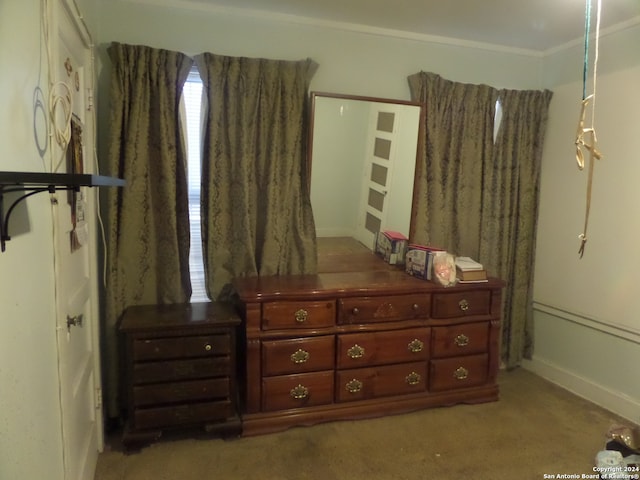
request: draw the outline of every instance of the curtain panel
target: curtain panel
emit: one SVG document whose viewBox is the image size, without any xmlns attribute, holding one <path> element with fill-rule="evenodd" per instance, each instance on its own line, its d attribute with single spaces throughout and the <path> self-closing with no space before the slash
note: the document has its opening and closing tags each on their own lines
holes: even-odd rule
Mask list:
<svg viewBox="0 0 640 480">
<path fill-rule="evenodd" d="M 211 299 L 223 299 L 231 293 L 230 283 L 234 277 L 256 275 L 295 274 L 315 273 L 317 261 L 315 229 L 308 189 L 307 155 L 308 95 L 310 81 L 318 66 L 312 60 L 286 61 L 222 56 L 206 53 L 196 57 L 208 105 L 203 132 L 202 195 L 202 230 L 207 292 Z"/>
<path fill-rule="evenodd" d="M 481 222 L 484 165 L 489 164 L 493 151 L 493 121 L 498 92 L 491 87 L 453 82 L 432 73 L 421 72 L 408 77 L 413 99 L 424 104 L 426 114 L 423 124 L 424 132 L 420 137 L 424 139 L 423 156 L 417 163 L 414 199 L 412 242 L 441 247 L 458 254 L 478 258 Z"/>
<path fill-rule="evenodd" d="M 503 357 L 508 368 L 519 365 L 523 358 L 530 358 L 533 353 L 533 281 L 542 153 L 549 106 L 553 93 L 547 90 L 539 91 L 500 90 L 499 99 L 502 111 L 502 120 L 497 133 L 490 171 L 486 176 L 482 226 L 481 251 L 480 256 L 487 259 L 496 275 L 505 280 L 508 286 L 504 302 L 504 316 L 509 320 L 503 323 L 502 333 Z"/>
<path fill-rule="evenodd" d="M 456 255 L 471 256 L 484 264 L 489 273 L 506 281 L 503 304 L 502 361 L 508 367 L 518 366 L 522 359 L 531 355 L 533 350 L 532 299 L 532 278 L 537 221 L 540 168 L 548 108 L 552 94 L 548 91 L 499 90 L 485 85 L 472 85 L 449 81 L 433 73 L 420 72 L 408 77 L 412 99 L 423 103 L 425 115 L 421 137 L 424 143 L 422 153 L 417 165 L 411 238 L 413 242 L 441 247 Z M 494 142 L 495 113 L 498 100 L 502 109 L 502 119 Z"/>
<path fill-rule="evenodd" d="M 110 91 L 110 131 L 107 170 L 127 181 L 125 189 L 109 189 L 107 216 L 108 241 L 104 331 L 106 344 L 108 408 L 110 415 L 117 416 L 117 345 L 116 322 L 129 305 L 186 302 L 191 294 L 188 263 L 189 239 L 188 203 L 186 173 L 186 148 L 179 118 L 179 104 L 183 86 L 193 61 L 184 54 L 142 46 L 113 43 L 107 50 L 112 63 Z"/>
</svg>

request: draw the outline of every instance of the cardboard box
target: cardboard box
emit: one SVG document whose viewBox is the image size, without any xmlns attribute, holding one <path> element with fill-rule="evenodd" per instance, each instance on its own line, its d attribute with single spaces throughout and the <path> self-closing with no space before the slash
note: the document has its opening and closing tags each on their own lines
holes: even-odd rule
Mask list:
<svg viewBox="0 0 640 480">
<path fill-rule="evenodd" d="M 433 262 L 433 258 L 437 251 L 443 251 L 442 249 L 419 245 L 412 244 L 408 246 L 405 258 L 405 271 L 412 276 L 426 280 L 432 280 Z"/>
<path fill-rule="evenodd" d="M 375 252 L 383 258 L 388 263 L 394 265 L 404 263 L 405 255 L 408 243 L 408 238 L 399 232 L 385 230 L 377 233 L 376 240 Z"/>
</svg>

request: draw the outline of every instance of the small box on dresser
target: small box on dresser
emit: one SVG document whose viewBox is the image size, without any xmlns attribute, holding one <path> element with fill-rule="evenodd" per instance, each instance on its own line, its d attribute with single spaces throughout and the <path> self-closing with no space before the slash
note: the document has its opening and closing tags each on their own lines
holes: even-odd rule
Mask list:
<svg viewBox="0 0 640 480">
<path fill-rule="evenodd" d="M 241 433 L 236 374 L 236 332 L 240 319 L 232 305 L 218 302 L 205 302 L 189 304 L 131 306 L 124 312 L 119 325 L 122 343 L 121 367 L 121 395 L 126 421 L 123 442 L 125 450 L 135 449 L 159 438 L 165 431 L 198 427 L 227 436 L 236 436 Z"/>
</svg>

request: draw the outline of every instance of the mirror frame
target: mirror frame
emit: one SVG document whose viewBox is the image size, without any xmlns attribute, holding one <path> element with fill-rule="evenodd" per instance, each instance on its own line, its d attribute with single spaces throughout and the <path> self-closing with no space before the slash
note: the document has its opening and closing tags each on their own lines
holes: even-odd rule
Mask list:
<svg viewBox="0 0 640 480">
<path fill-rule="evenodd" d="M 313 153 L 313 146 L 315 123 L 315 115 L 316 99 L 319 97 L 382 103 L 413 106 L 419 107 L 420 111 L 419 115 L 417 139 L 416 154 L 414 165 L 414 177 L 410 217 L 409 233 L 408 235 L 410 244 L 414 234 L 414 206 L 416 202 L 416 187 L 417 181 L 416 174 L 418 163 L 423 156 L 424 146 L 424 127 L 425 117 L 424 106 L 421 102 L 387 98 L 336 93 L 317 91 L 310 91 L 309 126 L 309 130 L 307 142 L 307 163 L 306 167 L 307 173 L 307 189 L 309 196 L 311 193 L 312 169 Z"/>
</svg>

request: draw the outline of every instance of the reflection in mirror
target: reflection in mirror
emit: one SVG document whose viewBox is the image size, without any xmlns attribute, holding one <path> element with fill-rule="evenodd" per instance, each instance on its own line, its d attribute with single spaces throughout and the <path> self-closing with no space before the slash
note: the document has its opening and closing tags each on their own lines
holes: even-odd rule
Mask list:
<svg viewBox="0 0 640 480">
<path fill-rule="evenodd" d="M 312 128 L 310 156 L 311 168 L 311 180 L 310 193 L 316 228 L 316 237 L 351 237 L 370 249 L 374 249 L 376 232 L 383 230 L 394 230 L 409 236 L 416 159 L 421 106 L 417 103 L 395 100 L 312 92 Z"/>
</svg>

